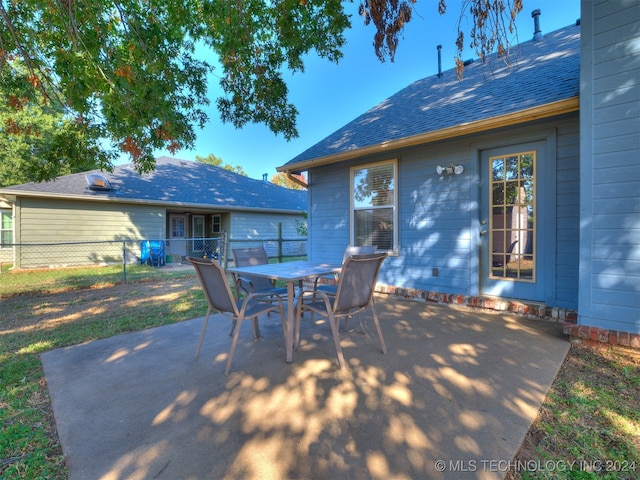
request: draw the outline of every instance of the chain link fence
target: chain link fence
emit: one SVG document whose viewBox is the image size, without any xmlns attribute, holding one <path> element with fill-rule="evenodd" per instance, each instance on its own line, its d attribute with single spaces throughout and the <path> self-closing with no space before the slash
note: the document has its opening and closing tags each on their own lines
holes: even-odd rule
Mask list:
<svg viewBox="0 0 640 480">
<path fill-rule="evenodd" d="M 306 240 L 275 238 L 244 240 L 228 240 L 225 233 L 218 237 L 208 238 L 164 239 L 151 240 L 129 239 L 101 241 L 31 243 L 6 245 L 0 256 L 0 297 L 29 292 L 51 292 L 73 288 L 89 287 L 104 284 L 115 284 L 195 275 L 193 268 L 186 260 L 187 256 L 204 257 L 217 260 L 225 269 L 230 261 L 231 249 L 260 245 L 264 246 L 271 260 L 280 262 L 306 258 Z"/>
</svg>

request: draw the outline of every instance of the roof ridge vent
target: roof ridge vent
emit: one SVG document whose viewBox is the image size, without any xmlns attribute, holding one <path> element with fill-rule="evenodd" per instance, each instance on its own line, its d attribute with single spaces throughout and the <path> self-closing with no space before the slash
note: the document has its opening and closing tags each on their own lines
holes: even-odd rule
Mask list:
<svg viewBox="0 0 640 480">
<path fill-rule="evenodd" d="M 111 183 L 109 181 L 105 176 L 99 173 L 91 173 L 86 175 L 86 179 L 89 189 L 93 191 L 111 191 L 112 189 Z"/>
</svg>

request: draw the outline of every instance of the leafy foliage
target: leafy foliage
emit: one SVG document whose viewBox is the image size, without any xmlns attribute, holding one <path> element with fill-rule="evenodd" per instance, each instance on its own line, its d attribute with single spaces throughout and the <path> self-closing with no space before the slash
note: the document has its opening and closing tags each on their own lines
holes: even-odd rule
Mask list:
<svg viewBox="0 0 640 480">
<path fill-rule="evenodd" d="M 211 73 L 218 78 L 224 94 L 215 101 L 222 119 L 240 128 L 249 122 L 264 123 L 275 133 L 290 139 L 298 136 L 295 106 L 289 102 L 283 71 L 304 72 L 304 57 L 311 52 L 338 63 L 345 42 L 344 31 L 352 26 L 340 0 L 280 0 L 272 3 L 261 0 L 102 0 L 23 0 L 0 3 L 0 89 L 5 111 L 15 113 L 4 118 L 3 133 L 12 136 L 22 107 L 36 103 L 61 115 L 68 131 L 57 138 L 62 143 L 54 153 L 39 158 L 38 178 L 53 178 L 63 172 L 62 162 L 76 163 L 92 157 L 102 169 L 111 169 L 114 160 L 126 154 L 140 173 L 151 170 L 155 164 L 153 151 L 193 149 L 197 131 L 209 121 L 204 109 L 208 105 L 207 84 Z M 522 0 L 464 0 L 473 20 L 472 42 L 483 55 L 493 48 L 506 51 L 504 32 L 512 28 L 515 15 L 522 7 Z M 374 47 L 379 59 L 393 58 L 404 27 L 411 19 L 416 0 L 361 0 L 360 11 L 366 23 L 375 23 Z M 208 49 L 221 65 L 221 71 L 213 71 L 213 65 L 198 56 Z M 447 0 L 439 0 L 439 11 L 444 14 Z"/>
<path fill-rule="evenodd" d="M 458 78 L 462 77 L 464 69 L 462 55 L 466 40 L 461 26 L 468 13 L 471 19 L 471 26 L 469 47 L 474 49 L 480 59 L 484 60 L 489 53 L 497 52 L 499 57 L 508 62 L 510 41 L 509 36 L 515 32 L 515 18 L 523 10 L 523 0 L 463 0 L 462 6 L 457 25 L 458 34 L 456 42 L 457 51 L 456 58 L 456 71 Z M 416 0 L 361 0 L 359 12 L 367 25 L 373 23 L 376 29 L 374 37 L 374 46 L 377 57 L 384 62 L 388 57 L 392 62 L 404 28 L 411 20 Z M 438 0 L 438 14 L 445 15 L 447 8 L 447 0 Z"/>
<path fill-rule="evenodd" d="M 373 22 L 376 28 L 376 32 L 374 36 L 374 46 L 376 54 L 380 61 L 384 62 L 387 57 L 393 62 L 396 50 L 399 43 L 399 36 L 402 32 L 405 26 L 411 19 L 413 9 L 412 6 L 418 0 L 365 0 L 360 3 L 359 13 L 364 19 L 366 26 Z M 439 0 L 443 4 L 445 0 Z"/>
<path fill-rule="evenodd" d="M 195 127 L 203 128 L 208 120 L 204 107 L 208 104 L 206 80 L 212 66 L 196 56 L 197 47 L 206 46 L 216 53 L 224 67 L 220 82 L 226 95 L 216 101 L 223 119 L 239 127 L 248 122 L 264 122 L 275 132 L 291 138 L 297 135 L 295 124 L 296 109 L 287 100 L 287 90 L 281 71 L 284 66 L 293 71 L 303 71 L 303 56 L 313 49 L 322 57 L 337 61 L 344 41 L 343 31 L 350 25 L 339 0 L 288 0 L 272 3 L 255 0 L 216 1 L 212 0 L 175 2 L 167 0 L 80 1 L 33 0 L 0 3 L 0 67 L 3 72 L 0 90 L 13 92 L 15 99 L 34 99 L 39 95 L 50 108 L 64 111 L 89 137 L 102 140 L 104 154 L 98 158 L 101 167 L 111 169 L 113 160 L 125 152 L 141 173 L 154 167 L 153 150 L 167 149 L 171 152 L 192 147 L 195 140 Z M 26 67 L 26 72 L 16 69 L 16 60 Z"/>
<path fill-rule="evenodd" d="M 469 47 L 475 50 L 476 54 L 480 60 L 484 61 L 487 55 L 495 51 L 500 59 L 508 63 L 510 58 L 509 49 L 510 42 L 509 38 L 515 31 L 515 21 L 517 14 L 523 10 L 523 0 L 497 0 L 493 1 L 475 0 L 464 0 L 462 10 L 458 22 L 458 36 L 456 42 L 457 49 L 456 62 L 456 73 L 459 79 L 463 76 L 464 64 L 461 54 L 464 48 L 465 39 L 461 24 L 466 10 L 470 14 L 472 27 L 469 35 L 470 39 Z M 442 13 L 446 12 L 446 6 L 443 10 L 440 6 Z M 440 0 L 440 5 L 444 4 L 445 0 Z"/>
<path fill-rule="evenodd" d="M 195 158 L 196 162 L 211 165 L 233 172 L 244 176 L 248 176 L 241 165 L 232 165 L 228 163 L 223 163 L 222 159 L 213 154 L 209 154 L 206 158 L 198 155 L 197 154 Z"/>
<path fill-rule="evenodd" d="M 9 86 L 0 94 L 0 187 L 51 179 L 58 176 L 96 168 L 102 150 L 88 134 L 84 126 L 65 116 L 63 111 L 54 105 L 43 103 L 41 95 L 36 92 L 32 98 L 18 96 L 18 90 Z M 7 80 L 7 84 L 24 82 L 24 73 L 22 77 L 18 76 Z M 14 60 L 14 72 L 24 72 Z M 2 69 L 0 75 L 4 77 L 8 70 Z"/>
<path fill-rule="evenodd" d="M 288 178 L 285 173 L 279 172 L 271 177 L 270 182 L 276 185 L 281 186 L 285 188 L 297 190 L 307 190 L 302 184 L 306 184 L 306 177 L 302 174 L 293 174 L 293 177 L 297 178 L 301 183 L 298 183 Z"/>
</svg>

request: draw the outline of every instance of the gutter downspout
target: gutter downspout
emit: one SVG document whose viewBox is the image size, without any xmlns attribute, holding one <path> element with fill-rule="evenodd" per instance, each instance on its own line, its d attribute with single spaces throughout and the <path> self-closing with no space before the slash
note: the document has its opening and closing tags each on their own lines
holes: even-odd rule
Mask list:
<svg viewBox="0 0 640 480">
<path fill-rule="evenodd" d="M 285 173 L 287 178 L 288 179 L 306 189 L 308 189 L 308 184 L 305 182 L 294 176 L 292 171 L 288 170 L 287 169 Z"/>
</svg>

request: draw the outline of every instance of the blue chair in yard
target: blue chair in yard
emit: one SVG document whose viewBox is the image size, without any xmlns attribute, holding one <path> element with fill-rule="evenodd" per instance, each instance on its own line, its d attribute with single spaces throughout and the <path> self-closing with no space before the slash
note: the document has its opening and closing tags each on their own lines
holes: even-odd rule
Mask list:
<svg viewBox="0 0 640 480">
<path fill-rule="evenodd" d="M 146 240 L 141 243 L 141 263 L 157 267 L 165 265 L 165 242 L 161 240 Z"/>
</svg>

